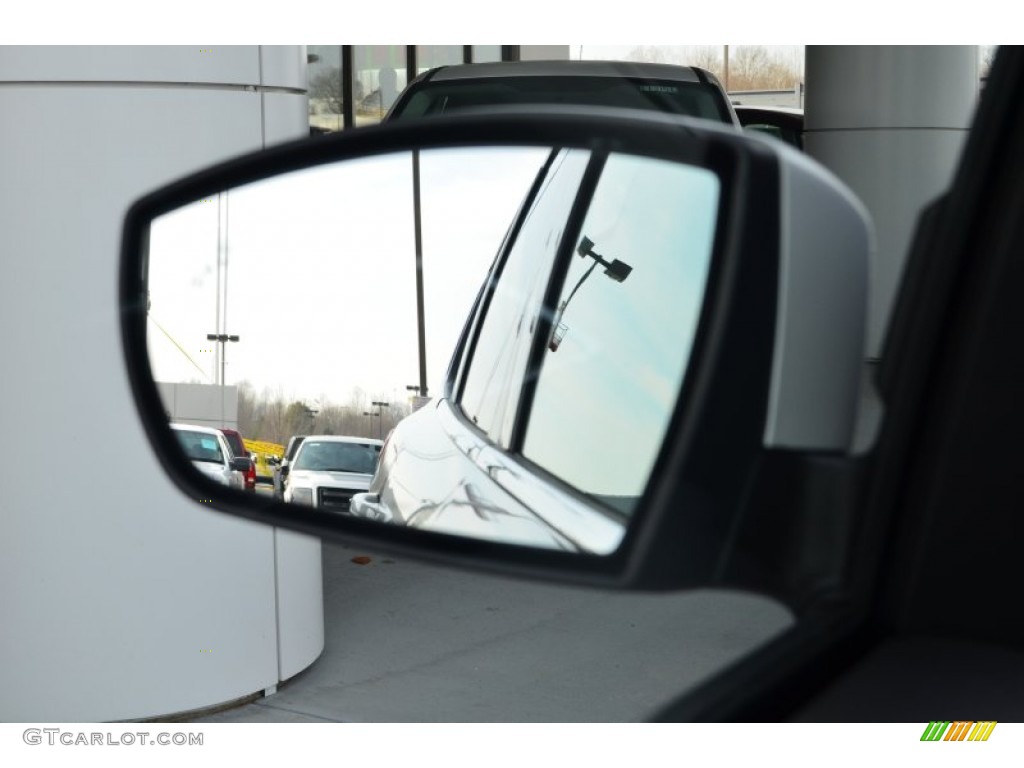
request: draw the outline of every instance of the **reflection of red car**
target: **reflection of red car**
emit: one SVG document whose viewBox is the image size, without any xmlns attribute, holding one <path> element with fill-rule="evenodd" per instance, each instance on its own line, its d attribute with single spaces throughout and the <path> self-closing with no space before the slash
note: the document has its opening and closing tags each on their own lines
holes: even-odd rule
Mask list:
<svg viewBox="0 0 1024 768">
<path fill-rule="evenodd" d="M 248 460 L 248 468 L 244 473 L 244 490 L 255 491 L 256 477 L 255 464 L 245 448 L 244 441 L 241 435 L 238 431 L 233 429 L 224 428 L 220 430 L 224 435 L 235 457 Z"/>
</svg>

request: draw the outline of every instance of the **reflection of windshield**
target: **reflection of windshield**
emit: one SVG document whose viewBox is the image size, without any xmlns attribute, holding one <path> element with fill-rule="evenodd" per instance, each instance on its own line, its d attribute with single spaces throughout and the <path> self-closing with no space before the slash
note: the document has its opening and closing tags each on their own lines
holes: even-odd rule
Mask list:
<svg viewBox="0 0 1024 768">
<path fill-rule="evenodd" d="M 410 118 L 462 109 L 495 106 L 532 104 L 597 106 L 642 109 L 693 116 L 724 122 L 731 122 L 731 118 L 718 90 L 712 84 L 633 78 L 568 76 L 522 77 L 479 78 L 468 81 L 450 81 L 429 83 L 412 95 L 399 114 L 392 115 L 390 119 Z"/>
<path fill-rule="evenodd" d="M 189 459 L 196 461 L 223 464 L 224 460 L 218 441 L 210 435 L 202 433 L 180 430 L 175 430 L 179 442 Z"/>
<path fill-rule="evenodd" d="M 224 435 L 227 442 L 235 457 L 247 457 L 248 453 L 245 450 L 244 444 L 239 434 L 237 433 L 225 432 Z"/>
<path fill-rule="evenodd" d="M 294 470 L 332 471 L 371 474 L 375 471 L 380 446 L 373 444 L 319 441 L 311 441 L 307 439 L 303 444 L 294 464 Z"/>
</svg>

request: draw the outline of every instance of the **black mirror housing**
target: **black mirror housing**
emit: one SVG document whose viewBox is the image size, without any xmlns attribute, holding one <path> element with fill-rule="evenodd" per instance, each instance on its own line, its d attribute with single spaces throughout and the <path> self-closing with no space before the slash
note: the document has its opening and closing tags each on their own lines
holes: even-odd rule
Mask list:
<svg viewBox="0 0 1024 768">
<path fill-rule="evenodd" d="M 154 448 L 174 482 L 192 497 L 212 498 L 215 509 L 273 525 L 436 562 L 547 580 L 636 589 L 772 585 L 778 597 L 792 604 L 828 584 L 843 561 L 825 522 L 811 541 L 789 539 L 803 510 L 750 505 L 753 489 L 772 485 L 773 477 L 786 476 L 813 488 L 820 473 L 846 472 L 859 392 L 855 383 L 862 360 L 870 223 L 852 195 L 824 170 L 789 148 L 703 121 L 622 110 L 566 109 L 531 113 L 498 111 L 381 126 L 280 146 L 203 171 L 150 194 L 133 205 L 125 219 L 119 294 L 125 359 L 139 413 Z M 635 510 L 628 517 L 606 515 L 622 527 L 620 540 L 611 552 L 557 551 L 400 525 L 384 525 L 356 516 L 324 515 L 308 508 L 217 486 L 194 469 L 174 442 L 148 363 L 146 333 L 149 226 L 155 218 L 217 192 L 304 168 L 387 154 L 481 146 L 530 146 L 584 149 L 596 158 L 621 153 L 702 169 L 717 177 L 721 191 L 707 285 L 686 370 L 646 487 Z M 610 283 L 631 287 L 642 273 L 633 258 L 605 252 L 601 234 L 581 238 L 576 231 L 556 271 L 573 259 L 603 264 Z M 545 519 L 543 507 L 559 495 L 538 490 L 559 482 L 513 455 L 507 465 L 525 479 L 519 499 Z M 456 361 L 472 354 L 476 328 L 470 320 L 456 352 Z M 378 503 L 384 496 L 372 485 L 367 499 Z M 442 400 L 459 391 L 453 377 Z"/>
</svg>

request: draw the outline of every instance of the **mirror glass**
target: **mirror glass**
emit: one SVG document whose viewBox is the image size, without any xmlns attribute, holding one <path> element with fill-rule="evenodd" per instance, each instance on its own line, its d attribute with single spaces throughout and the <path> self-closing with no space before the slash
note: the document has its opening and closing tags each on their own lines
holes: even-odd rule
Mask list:
<svg viewBox="0 0 1024 768">
<path fill-rule="evenodd" d="M 690 358 L 715 240 L 721 190 L 714 172 L 672 162 L 614 154 L 597 162 L 592 151 L 526 147 L 477 147 L 396 152 L 304 169 L 214 194 L 154 219 L 149 232 L 147 337 L 151 369 L 172 425 L 239 430 L 255 459 L 255 491 L 336 514 L 355 513 L 384 521 L 536 546 L 602 553 L 615 551 L 656 462 Z M 385 436 L 442 390 L 453 352 L 490 268 L 509 235 L 508 255 L 492 281 L 494 292 L 473 326 L 473 356 L 465 365 L 455 404 L 491 450 L 520 463 L 507 473 L 478 450 L 453 443 L 440 449 L 433 434 L 420 446 L 403 442 L 391 470 L 392 492 L 369 494 Z M 558 261 L 574 210 L 583 218 L 568 261 Z M 534 469 L 539 482 L 563 486 L 564 499 L 537 494 L 530 481 Z M 415 505 L 403 509 L 398 486 Z M 521 209 L 522 225 L 508 234 Z M 546 310 L 545 295 L 558 297 Z"/>
</svg>

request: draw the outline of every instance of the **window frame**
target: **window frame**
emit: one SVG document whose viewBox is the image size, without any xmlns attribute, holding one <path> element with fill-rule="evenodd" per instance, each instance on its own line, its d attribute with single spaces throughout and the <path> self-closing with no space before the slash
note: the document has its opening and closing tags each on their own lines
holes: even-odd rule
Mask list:
<svg viewBox="0 0 1024 768">
<path fill-rule="evenodd" d="M 537 384 L 552 328 L 553 311 L 564 288 L 578 240 L 608 159 L 617 150 L 606 146 L 593 148 L 585 170 L 578 184 L 555 255 L 537 319 L 537 329 L 531 337 L 524 377 L 516 384 L 507 381 L 500 396 L 506 399 L 506 411 L 513 409 L 512 427 L 505 441 L 503 432 L 493 436 L 477 425 L 461 405 L 467 377 L 472 366 L 479 337 L 494 295 L 526 221 L 560 148 L 554 148 L 518 213 L 481 290 L 454 357 L 445 391 L 459 421 L 475 435 L 542 482 L 586 504 L 593 509 L 626 523 L 631 517 L 581 490 L 524 455 L 522 449 L 532 410 Z M 639 509 L 649 500 L 654 477 L 669 460 L 667 454 L 670 432 L 680 424 L 696 385 L 692 375 L 711 342 L 709 338 L 713 298 L 721 289 L 722 271 L 729 244 L 726 202 L 735 195 L 734 179 L 737 170 L 729 156 L 691 158 L 694 166 L 714 173 L 719 183 L 719 208 L 706 277 L 704 301 L 699 312 L 689 358 L 667 423 L 663 440 L 637 503 Z"/>
</svg>

